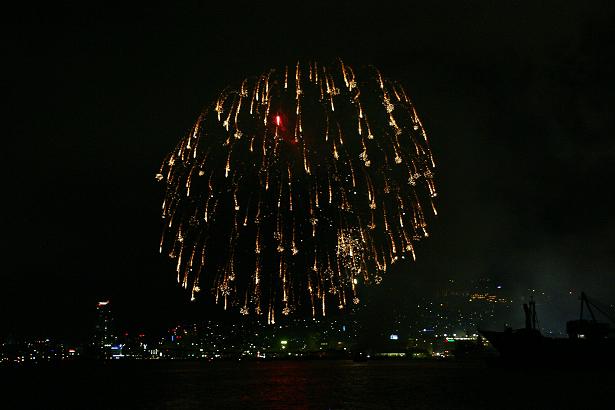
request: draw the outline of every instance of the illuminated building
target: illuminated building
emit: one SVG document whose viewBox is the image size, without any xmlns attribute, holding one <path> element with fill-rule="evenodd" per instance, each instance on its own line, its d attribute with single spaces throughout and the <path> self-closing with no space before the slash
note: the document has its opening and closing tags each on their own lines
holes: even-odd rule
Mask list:
<svg viewBox="0 0 615 410">
<path fill-rule="evenodd" d="M 95 355 L 99 358 L 106 359 L 112 358 L 113 352 L 112 348 L 116 340 L 116 338 L 113 332 L 113 321 L 109 300 L 105 301 L 101 301 L 97 303 L 97 316 L 94 335 L 93 346 Z"/>
</svg>

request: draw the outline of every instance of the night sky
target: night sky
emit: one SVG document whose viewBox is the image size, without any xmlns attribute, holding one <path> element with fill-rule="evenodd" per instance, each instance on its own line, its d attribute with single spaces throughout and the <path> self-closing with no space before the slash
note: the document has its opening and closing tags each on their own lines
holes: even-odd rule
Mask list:
<svg viewBox="0 0 615 410">
<path fill-rule="evenodd" d="M 369 296 L 377 309 L 388 311 L 444 285 L 449 278 L 464 283 L 483 276 L 505 284 L 517 296 L 534 287 L 556 294 L 584 290 L 607 304 L 615 301 L 615 233 L 613 181 L 615 174 L 615 50 L 615 3 L 608 1 L 560 2 L 403 2 L 407 5 L 390 7 L 378 2 L 363 8 L 356 2 L 340 2 L 335 6 L 306 1 L 301 8 L 256 2 L 249 6 L 216 4 L 173 9 L 171 3 L 135 9 L 72 5 L 18 9 L 5 14 L 3 90 L 7 101 L 3 156 L 3 251 L 0 293 L 0 335 L 19 334 L 71 336 L 88 333 L 96 300 L 112 299 L 119 325 L 131 330 L 159 331 L 181 320 L 219 314 L 208 299 L 191 306 L 188 295 L 177 287 L 173 265 L 158 253 L 162 188 L 154 177 L 163 158 L 187 132 L 201 110 L 227 85 L 267 69 L 311 58 L 326 61 L 340 56 L 353 65 L 375 64 L 388 77 L 400 80 L 413 99 L 428 132 L 437 164 L 440 216 L 431 222 L 431 237 L 418 246 L 418 262 L 399 264 Z"/>
</svg>

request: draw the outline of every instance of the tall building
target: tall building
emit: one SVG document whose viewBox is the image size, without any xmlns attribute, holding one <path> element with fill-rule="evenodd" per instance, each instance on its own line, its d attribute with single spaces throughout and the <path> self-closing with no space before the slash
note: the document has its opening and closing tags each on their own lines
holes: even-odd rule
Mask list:
<svg viewBox="0 0 615 410">
<path fill-rule="evenodd" d="M 112 358 L 112 348 L 116 341 L 116 337 L 114 333 L 113 324 L 113 318 L 111 313 L 110 300 L 105 301 L 101 301 L 97 303 L 97 315 L 95 328 L 93 345 L 95 353 L 98 358 L 107 359 Z"/>
</svg>

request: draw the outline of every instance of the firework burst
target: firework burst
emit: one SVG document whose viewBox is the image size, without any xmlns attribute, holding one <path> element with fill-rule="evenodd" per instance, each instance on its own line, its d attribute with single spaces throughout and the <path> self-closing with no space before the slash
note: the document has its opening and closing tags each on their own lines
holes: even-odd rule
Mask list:
<svg viewBox="0 0 615 410">
<path fill-rule="evenodd" d="M 192 291 L 192 299 L 201 289 L 210 290 L 218 303 L 239 308 L 242 313 L 264 314 L 272 324 L 278 314 L 288 314 L 302 305 L 308 307 L 314 316 L 326 313 L 329 306 L 344 309 L 347 305 L 359 302 L 357 290 L 360 285 L 380 282 L 388 267 L 406 255 L 415 258 L 414 243 L 428 236 L 425 207 L 435 214 L 434 162 L 425 131 L 412 103 L 401 85 L 387 79 L 373 66 L 358 71 L 340 61 L 326 67 L 315 62 L 299 63 L 243 80 L 237 87 L 226 89 L 202 112 L 191 130 L 165 159 L 156 178 L 167 186 L 161 212 L 165 225 L 159 248 L 175 261 L 178 283 Z"/>
</svg>

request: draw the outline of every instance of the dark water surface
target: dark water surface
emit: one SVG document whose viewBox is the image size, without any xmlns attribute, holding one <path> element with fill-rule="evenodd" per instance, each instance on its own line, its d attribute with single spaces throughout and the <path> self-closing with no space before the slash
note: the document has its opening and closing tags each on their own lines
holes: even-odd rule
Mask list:
<svg viewBox="0 0 615 410">
<path fill-rule="evenodd" d="M 411 361 L 373 361 L 362 363 L 340 361 L 206 362 L 175 362 L 155 361 L 92 363 L 63 363 L 59 365 L 26 368 L 0 369 L 3 396 L 0 407 L 6 409 L 36 408 L 45 409 L 217 409 L 240 408 L 275 409 L 297 408 L 314 409 L 556 409 L 613 409 L 615 386 L 614 370 L 590 370 L 542 369 L 534 371 L 487 366 L 483 361 L 463 362 Z"/>
</svg>

